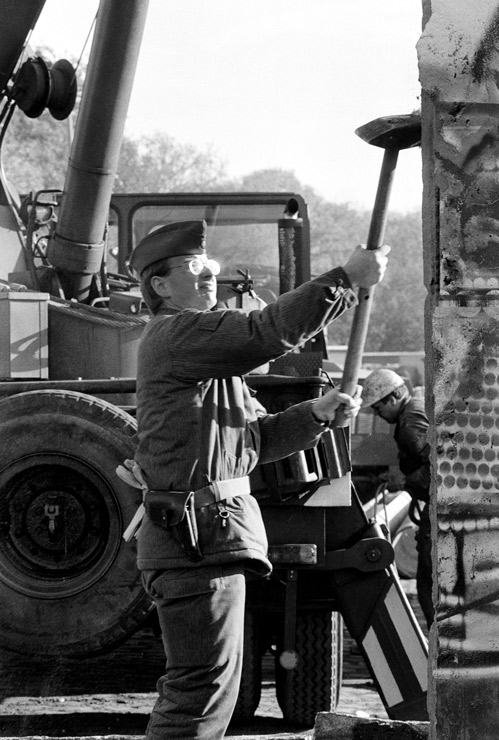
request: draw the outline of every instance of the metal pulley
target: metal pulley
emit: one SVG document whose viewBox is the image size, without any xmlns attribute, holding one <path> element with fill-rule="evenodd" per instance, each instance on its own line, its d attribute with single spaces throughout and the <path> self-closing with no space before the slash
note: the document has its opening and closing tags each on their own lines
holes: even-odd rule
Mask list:
<svg viewBox="0 0 499 740">
<path fill-rule="evenodd" d="M 75 70 L 69 61 L 62 59 L 50 66 L 40 57 L 30 58 L 23 63 L 15 79 L 12 89 L 12 97 L 28 118 L 38 118 L 46 108 L 55 120 L 63 120 L 67 118 L 74 108 L 77 92 L 77 86 Z"/>
</svg>

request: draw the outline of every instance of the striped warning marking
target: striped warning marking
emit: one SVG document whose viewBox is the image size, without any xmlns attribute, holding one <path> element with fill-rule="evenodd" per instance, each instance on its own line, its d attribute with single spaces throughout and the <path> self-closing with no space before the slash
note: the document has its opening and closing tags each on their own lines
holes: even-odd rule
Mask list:
<svg viewBox="0 0 499 740">
<path fill-rule="evenodd" d="M 363 646 L 374 669 L 382 695 L 389 706 L 395 706 L 403 701 L 403 697 L 384 654 L 373 628 L 370 628 L 363 642 Z"/>
<path fill-rule="evenodd" d="M 388 708 L 414 701 L 427 691 L 428 650 L 426 640 L 415 618 L 411 618 L 410 606 L 403 593 L 393 582 L 384 598 L 384 602 L 376 608 L 362 644 L 377 680 L 381 694 Z"/>
</svg>

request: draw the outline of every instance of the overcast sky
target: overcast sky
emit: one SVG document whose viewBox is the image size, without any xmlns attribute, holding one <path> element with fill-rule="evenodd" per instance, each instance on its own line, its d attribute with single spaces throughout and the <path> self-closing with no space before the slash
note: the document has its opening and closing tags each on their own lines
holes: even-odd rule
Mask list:
<svg viewBox="0 0 499 740">
<path fill-rule="evenodd" d="M 293 171 L 298 178 L 329 200 L 370 209 L 373 205 L 383 151 L 365 143 L 353 133 L 358 126 L 378 117 L 411 112 L 420 105 L 416 44 L 421 31 L 421 0 L 289 0 L 151 0 L 125 133 L 133 136 L 161 131 L 203 150 L 208 145 L 225 164 L 230 176 L 240 176 L 259 169 L 278 168 Z M 98 5 L 96 0 L 47 0 L 30 45 L 46 44 L 60 57 L 80 55 Z M 391 202 L 393 210 L 406 211 L 421 207 L 421 158 L 419 149 L 401 152 Z"/>
</svg>

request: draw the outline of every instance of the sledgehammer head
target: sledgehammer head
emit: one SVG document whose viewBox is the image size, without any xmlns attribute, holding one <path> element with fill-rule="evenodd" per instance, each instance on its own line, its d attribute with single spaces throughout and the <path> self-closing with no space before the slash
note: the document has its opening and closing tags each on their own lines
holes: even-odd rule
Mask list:
<svg viewBox="0 0 499 740">
<path fill-rule="evenodd" d="M 404 115 L 383 117 L 376 119 L 356 129 L 355 133 L 362 139 L 368 143 L 386 149 L 391 149 L 402 150 L 420 145 L 421 141 L 421 116 L 419 112 Z"/>
</svg>

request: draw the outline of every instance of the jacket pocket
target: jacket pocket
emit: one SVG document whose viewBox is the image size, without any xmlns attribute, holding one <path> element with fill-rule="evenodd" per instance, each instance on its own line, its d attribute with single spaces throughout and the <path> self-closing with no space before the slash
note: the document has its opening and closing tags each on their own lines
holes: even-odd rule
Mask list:
<svg viewBox="0 0 499 740">
<path fill-rule="evenodd" d="M 258 502 L 250 495 L 232 497 L 197 510 L 198 529 L 201 548 L 205 555 L 224 552 L 234 552 L 240 550 L 247 550 L 256 551 L 266 556 L 268 546 L 266 533 Z"/>
</svg>

